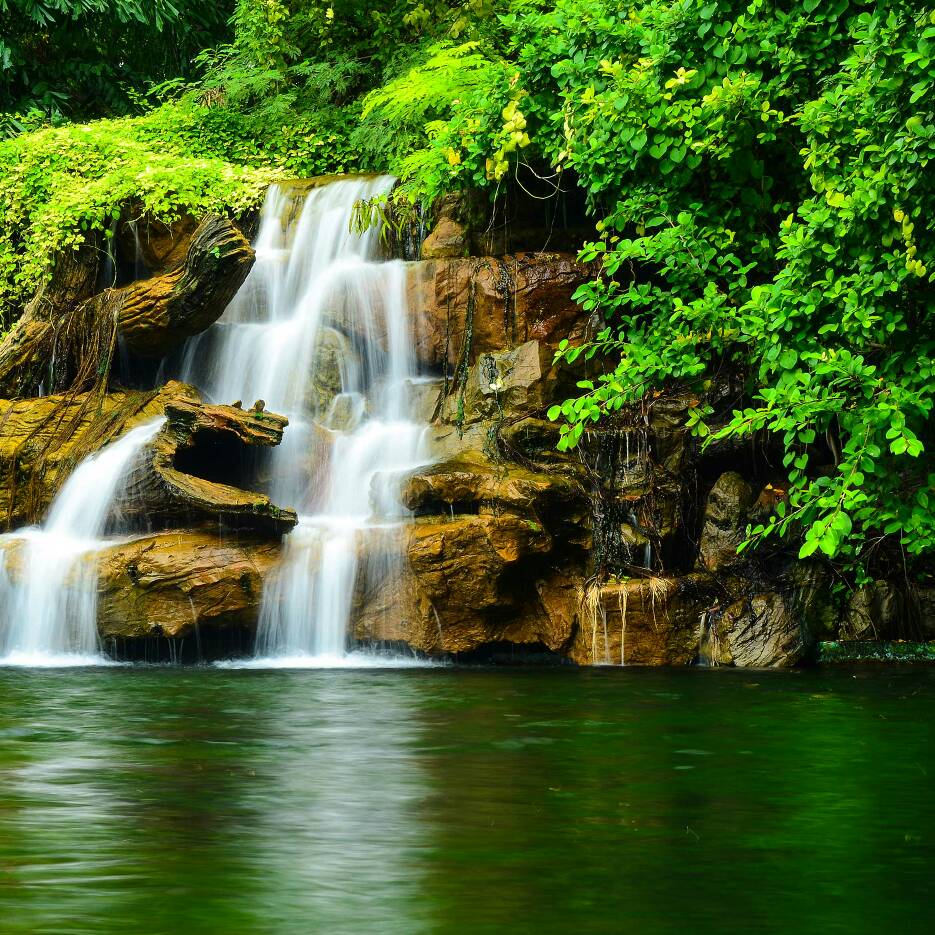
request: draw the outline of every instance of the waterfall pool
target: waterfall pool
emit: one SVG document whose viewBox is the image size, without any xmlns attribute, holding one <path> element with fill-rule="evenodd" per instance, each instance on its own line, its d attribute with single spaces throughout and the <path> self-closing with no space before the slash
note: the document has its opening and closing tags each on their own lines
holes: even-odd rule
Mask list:
<svg viewBox="0 0 935 935">
<path fill-rule="evenodd" d="M 0 933 L 190 934 L 225 933 L 548 933 L 909 933 L 930 931 L 935 845 L 935 668 L 874 666 L 805 671 L 457 668 L 281 670 L 118 666 L 67 670 L 0 669 Z"/>
</svg>

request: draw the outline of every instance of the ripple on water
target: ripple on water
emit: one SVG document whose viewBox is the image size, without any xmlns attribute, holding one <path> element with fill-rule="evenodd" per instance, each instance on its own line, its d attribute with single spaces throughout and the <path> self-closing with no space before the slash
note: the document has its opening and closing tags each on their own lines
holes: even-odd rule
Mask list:
<svg viewBox="0 0 935 935">
<path fill-rule="evenodd" d="M 214 663 L 215 667 L 225 669 L 372 669 L 376 668 L 387 669 L 436 668 L 447 663 L 432 660 L 409 657 L 373 654 L 361 652 L 353 652 L 343 655 L 323 654 L 319 655 L 303 654 L 296 655 L 225 660 Z"/>
</svg>

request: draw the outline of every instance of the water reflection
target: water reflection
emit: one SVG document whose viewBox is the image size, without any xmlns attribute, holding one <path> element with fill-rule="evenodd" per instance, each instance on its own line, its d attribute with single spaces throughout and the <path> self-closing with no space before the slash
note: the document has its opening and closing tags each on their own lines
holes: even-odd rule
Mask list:
<svg viewBox="0 0 935 935">
<path fill-rule="evenodd" d="M 266 755 L 260 756 L 257 781 L 267 783 L 271 800 L 281 805 L 265 811 L 260 826 L 254 829 L 265 871 L 262 876 L 266 920 L 278 919 L 280 931 L 294 915 L 304 914 L 324 932 L 386 931 L 416 933 L 425 931 L 421 853 L 425 852 L 427 828 L 420 817 L 429 790 L 419 754 L 419 686 L 394 676 L 389 680 L 355 674 L 346 679 L 322 677 L 311 682 L 296 672 L 276 689 L 265 712 L 269 729 L 262 743 Z"/>
<path fill-rule="evenodd" d="M 931 720 L 935 670 L 808 673 L 507 671 L 436 669 L 293 672 L 118 668 L 0 674 L 0 931 L 15 933 L 405 933 L 774 932 L 927 931 L 935 837 L 935 807 L 928 785 L 935 766 Z"/>
<path fill-rule="evenodd" d="M 418 813 L 425 791 L 422 771 L 412 749 L 419 725 L 407 686 L 356 677 L 320 679 L 277 673 L 273 682 L 261 674 L 130 670 L 103 679 L 87 669 L 72 679 L 31 673 L 4 684 L 0 733 L 0 857 L 8 883 L 0 892 L 0 908 L 17 908 L 17 917 L 2 931 L 136 932 L 365 931 L 392 917 L 391 931 L 420 932 L 419 871 L 408 857 L 422 849 Z"/>
</svg>

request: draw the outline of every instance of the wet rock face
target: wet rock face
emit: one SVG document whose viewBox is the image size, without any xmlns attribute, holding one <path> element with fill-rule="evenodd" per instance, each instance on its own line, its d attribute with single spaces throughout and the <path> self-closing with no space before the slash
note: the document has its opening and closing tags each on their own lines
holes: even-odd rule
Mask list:
<svg viewBox="0 0 935 935">
<path fill-rule="evenodd" d="M 200 333 L 216 321 L 247 277 L 255 258 L 253 249 L 231 221 L 216 215 L 208 215 L 197 227 L 177 268 L 160 276 L 138 282 L 121 290 L 109 290 L 101 296 L 100 302 L 113 305 L 117 312 L 118 329 L 130 350 L 144 357 L 162 357 L 183 343 L 185 339 Z"/>
<path fill-rule="evenodd" d="M 252 489 L 256 485 L 255 466 L 256 451 L 280 444 L 287 421 L 285 417 L 260 409 L 245 410 L 239 407 L 201 404 L 184 399 L 167 401 L 165 408 L 166 424 L 151 444 L 148 455 L 132 475 L 127 485 L 127 501 L 122 508 L 126 516 L 137 515 L 140 520 L 172 525 L 205 520 L 221 523 L 230 529 L 247 529 L 265 531 L 278 535 L 290 530 L 297 522 L 296 511 L 272 503 L 267 496 Z"/>
<path fill-rule="evenodd" d="M 838 640 L 855 641 L 908 638 L 908 607 L 900 592 L 890 583 L 883 581 L 874 581 L 854 591 L 850 596 L 838 634 Z"/>
<path fill-rule="evenodd" d="M 131 392 L 113 392 L 98 399 L 87 393 L 72 397 L 52 396 L 0 401 L 0 496 L 6 508 L 5 524 L 7 531 L 37 521 L 44 513 L 58 489 L 80 460 L 129 429 L 162 413 L 168 396 L 162 394 Z M 190 388 L 180 389 L 176 386 L 178 393 L 191 392 Z"/>
<path fill-rule="evenodd" d="M 462 358 L 473 364 L 481 354 L 506 351 L 530 340 L 536 340 L 553 349 L 561 339 L 584 333 L 581 311 L 571 297 L 575 290 L 590 277 L 591 268 L 566 254 L 523 254 L 498 258 L 437 259 L 411 264 L 408 301 L 416 316 L 417 357 L 425 366 L 439 370 L 447 367 L 451 374 Z"/>
<path fill-rule="evenodd" d="M 185 215 L 171 225 L 146 218 L 134 220 L 140 209 L 136 207 L 125 211 L 117 230 L 117 244 L 118 258 L 127 266 L 136 269 L 142 266 L 147 273 L 158 273 L 175 268 L 183 262 L 193 235 L 198 225 L 198 219 L 190 215 Z"/>
<path fill-rule="evenodd" d="M 542 410 L 551 398 L 556 378 L 551 369 L 552 353 L 534 339 L 507 351 L 481 354 L 469 371 L 461 391 L 451 395 L 446 401 L 445 416 L 449 422 L 458 422 L 462 425 L 480 421 L 503 420 L 515 414 Z"/>
<path fill-rule="evenodd" d="M 793 665 L 800 661 L 808 648 L 808 634 L 791 600 L 775 592 L 767 592 L 733 603 L 722 612 L 716 623 L 719 663 L 745 667 L 779 667 Z"/>
<path fill-rule="evenodd" d="M 155 637 L 185 638 L 201 627 L 252 627 L 256 624 L 264 579 L 279 558 L 279 542 L 248 539 L 222 544 L 214 533 L 207 531 L 171 531 L 112 546 L 87 560 L 98 562 L 100 584 L 99 605 L 99 629 L 103 639 L 134 639 Z"/>
<path fill-rule="evenodd" d="M 737 549 L 745 537 L 745 531 L 751 507 L 756 499 L 752 487 L 738 473 L 731 471 L 721 475 L 709 494 L 705 511 L 698 560 L 699 567 L 712 571 L 731 564 L 737 560 Z"/>
<path fill-rule="evenodd" d="M 316 378 L 310 382 L 306 405 L 310 410 L 319 414 L 319 418 L 323 420 L 327 417 L 335 400 L 342 391 L 342 374 L 347 367 L 359 367 L 360 363 L 347 337 L 335 329 L 324 329 L 319 342 L 314 351 L 314 358 L 311 369 Z"/>
<path fill-rule="evenodd" d="M 935 639 L 935 587 L 917 587 L 912 595 L 915 613 L 918 623 L 917 638 L 930 641 Z"/>
<path fill-rule="evenodd" d="M 588 498 L 579 480 L 568 474 L 552 474 L 530 470 L 519 465 L 492 463 L 480 453 L 470 450 L 417 470 L 404 483 L 402 497 L 405 506 L 417 514 L 447 513 L 468 514 L 483 512 L 511 511 L 525 514 L 528 519 L 535 521 L 543 514 L 553 512 L 560 506 L 565 512 L 565 519 L 586 525 L 588 521 Z"/>
<path fill-rule="evenodd" d="M 688 665 L 698 656 L 701 630 L 700 624 L 705 608 L 709 606 L 715 592 L 712 581 L 698 574 L 675 578 L 636 578 L 587 588 L 581 594 L 582 619 L 569 655 L 580 664 L 603 665 Z"/>
<path fill-rule="evenodd" d="M 442 217 L 422 244 L 421 255 L 423 260 L 441 259 L 463 257 L 469 252 L 469 237 L 465 226 L 451 217 Z"/>
<path fill-rule="evenodd" d="M 575 624 L 574 577 L 566 577 L 542 561 L 551 553 L 555 543 L 542 525 L 514 514 L 485 515 L 419 519 L 410 527 L 402 544 L 402 583 L 389 579 L 375 584 L 362 597 L 362 605 L 356 617 L 355 637 L 369 641 L 404 642 L 417 650 L 431 654 L 467 652 L 505 641 L 521 644 L 540 644 L 559 652 L 568 646 Z"/>
</svg>

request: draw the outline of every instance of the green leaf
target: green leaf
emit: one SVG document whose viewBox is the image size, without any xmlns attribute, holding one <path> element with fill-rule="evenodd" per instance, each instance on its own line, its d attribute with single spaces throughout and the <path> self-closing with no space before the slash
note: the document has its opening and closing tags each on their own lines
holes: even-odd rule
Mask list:
<svg viewBox="0 0 935 935">
<path fill-rule="evenodd" d="M 797 556 L 801 559 L 806 558 L 815 553 L 819 546 L 819 541 L 817 538 L 807 539 L 800 548 Z"/>
<path fill-rule="evenodd" d="M 794 349 L 788 348 L 781 353 L 779 360 L 780 366 L 785 370 L 790 370 L 795 367 L 798 361 L 798 354 Z"/>
</svg>

